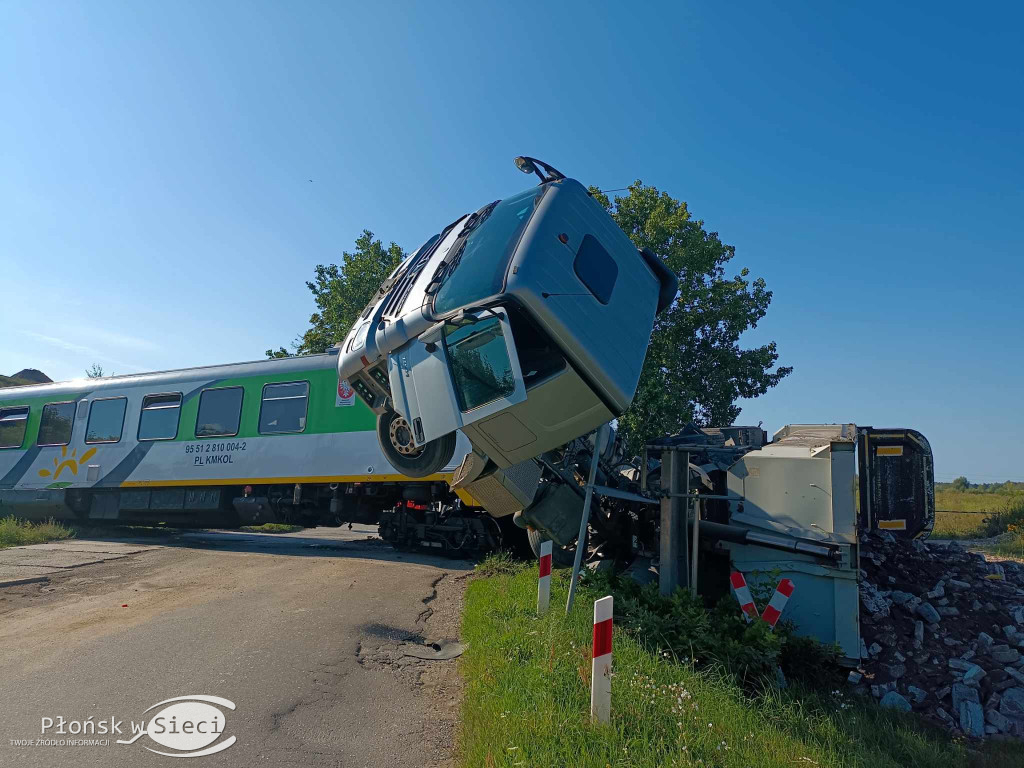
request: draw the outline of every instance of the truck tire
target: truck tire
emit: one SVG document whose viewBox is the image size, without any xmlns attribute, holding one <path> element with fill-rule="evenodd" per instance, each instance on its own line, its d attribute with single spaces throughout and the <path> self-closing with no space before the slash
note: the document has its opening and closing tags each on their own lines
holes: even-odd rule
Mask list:
<svg viewBox="0 0 1024 768">
<path fill-rule="evenodd" d="M 560 547 L 552 542 L 552 568 L 570 568 L 574 565 L 575 551 L 575 546 L 567 547 Z M 527 530 L 529 543 L 535 557 L 539 559 L 540 553 L 540 547 L 541 543 L 544 539 L 541 533 L 533 528 Z"/>
<path fill-rule="evenodd" d="M 454 432 L 432 441 L 418 448 L 413 444 L 411 428 L 404 417 L 391 409 L 377 417 L 377 435 L 380 446 L 388 461 L 402 474 L 411 478 L 422 478 L 436 473 L 450 463 L 454 455 L 456 440 L 456 436 Z"/>
</svg>

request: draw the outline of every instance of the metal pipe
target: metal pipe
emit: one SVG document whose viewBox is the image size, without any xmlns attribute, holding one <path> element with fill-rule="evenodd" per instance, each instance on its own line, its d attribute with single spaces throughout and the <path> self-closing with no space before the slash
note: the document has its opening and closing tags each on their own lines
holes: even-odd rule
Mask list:
<svg viewBox="0 0 1024 768">
<path fill-rule="evenodd" d="M 606 423 L 599 428 L 595 437 L 595 442 L 586 490 L 575 554 L 569 592 L 566 605 L 566 614 L 568 615 L 572 607 L 581 564 L 583 551 L 586 547 L 586 536 L 589 520 L 596 475 L 602 444 L 602 440 L 606 438 L 608 426 Z"/>
<path fill-rule="evenodd" d="M 692 535 L 691 564 L 690 591 L 693 596 L 697 596 L 698 562 L 698 548 L 699 540 L 701 504 L 698 496 L 698 500 L 693 500 L 694 514 L 694 519 Z"/>
<path fill-rule="evenodd" d="M 838 560 L 841 556 L 837 547 L 771 535 L 736 526 L 728 525 L 702 520 L 700 526 L 701 533 L 713 540 L 728 541 L 734 543 L 755 545 L 777 550 L 811 555 L 830 560 Z"/>
<path fill-rule="evenodd" d="M 661 482 L 664 489 L 666 480 L 666 470 L 670 495 L 661 499 L 660 529 L 659 591 L 662 596 L 670 596 L 680 584 L 680 576 L 688 576 L 685 565 L 681 568 L 680 560 L 686 558 L 686 524 L 685 511 L 688 505 L 684 504 L 684 489 L 688 489 L 688 456 L 682 456 L 679 452 L 670 450 L 663 453 Z"/>
</svg>

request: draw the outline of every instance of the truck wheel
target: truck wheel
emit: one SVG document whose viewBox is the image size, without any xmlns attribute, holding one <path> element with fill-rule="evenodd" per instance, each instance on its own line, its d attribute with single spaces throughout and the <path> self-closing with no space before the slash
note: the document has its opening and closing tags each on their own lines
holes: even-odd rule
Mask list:
<svg viewBox="0 0 1024 768">
<path fill-rule="evenodd" d="M 565 547 L 560 547 L 552 541 L 552 566 L 558 568 L 570 568 L 574 565 L 575 551 L 575 546 Z M 527 532 L 530 546 L 536 558 L 540 557 L 540 546 L 544 538 L 540 531 L 530 528 Z"/>
<path fill-rule="evenodd" d="M 403 416 L 392 410 L 388 410 L 377 418 L 377 433 L 379 444 L 389 462 L 400 472 L 407 477 L 416 478 L 426 477 L 439 471 L 451 461 L 454 455 L 456 440 L 456 436 L 454 432 L 432 441 L 421 447 L 416 447 L 413 440 L 411 427 Z"/>
</svg>

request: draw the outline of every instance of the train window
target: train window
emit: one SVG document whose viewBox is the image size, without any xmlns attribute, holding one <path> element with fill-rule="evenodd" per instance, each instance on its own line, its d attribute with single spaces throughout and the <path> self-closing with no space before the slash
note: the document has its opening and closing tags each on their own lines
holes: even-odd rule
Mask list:
<svg viewBox="0 0 1024 768">
<path fill-rule="evenodd" d="M 574 269 L 578 278 L 602 304 L 608 304 L 617 277 L 618 267 L 615 261 L 597 239 L 588 233 L 582 241 L 574 261 Z"/>
<path fill-rule="evenodd" d="M 259 434 L 299 433 L 304 431 L 306 423 L 309 382 L 296 382 L 264 385 L 259 422 Z"/>
<path fill-rule="evenodd" d="M 201 394 L 195 433 L 196 437 L 225 437 L 238 435 L 243 395 L 243 387 L 229 387 L 203 390 Z"/>
<path fill-rule="evenodd" d="M 71 440 L 73 421 L 76 409 L 76 402 L 63 402 L 44 405 L 41 417 L 37 442 L 38 446 L 48 446 L 67 445 Z"/>
<path fill-rule="evenodd" d="M 115 443 L 120 441 L 122 435 L 127 399 L 123 397 L 93 400 L 90 406 L 85 443 Z"/>
<path fill-rule="evenodd" d="M 144 397 L 140 419 L 138 434 L 139 441 L 165 440 L 172 440 L 177 436 L 180 410 L 182 399 L 181 393 L 150 394 Z"/>
<path fill-rule="evenodd" d="M 28 406 L 18 406 L 14 407 L 0 408 L 0 449 L 7 448 L 20 448 L 24 440 L 30 410 Z"/>
</svg>

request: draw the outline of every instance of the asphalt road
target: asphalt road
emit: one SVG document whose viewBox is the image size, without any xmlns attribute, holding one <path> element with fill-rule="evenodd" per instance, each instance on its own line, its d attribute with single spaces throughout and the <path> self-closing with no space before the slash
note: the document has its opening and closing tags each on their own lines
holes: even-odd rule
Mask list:
<svg viewBox="0 0 1024 768">
<path fill-rule="evenodd" d="M 129 746 L 114 741 L 131 739 L 130 721 L 145 723 L 163 708 L 144 710 L 169 698 L 201 694 L 231 700 L 234 710 L 218 705 L 226 720 L 216 746 L 234 735 L 236 742 L 222 751 L 195 759 L 200 766 L 443 766 L 450 762 L 459 697 L 456 662 L 418 658 L 436 653 L 425 641 L 436 641 L 445 656 L 455 654 L 466 562 L 398 553 L 363 530 L 322 529 L 284 536 L 199 533 L 143 542 L 160 546 L 116 560 L 69 569 L 46 582 L 0 588 L 0 766 L 118 766 L 181 765 L 181 760 L 149 751 L 177 752 L 145 734 Z M 43 718 L 71 721 L 120 722 L 123 735 L 57 733 L 57 725 L 41 734 Z M 12 744 L 37 740 L 110 739 L 107 745 Z"/>
</svg>

